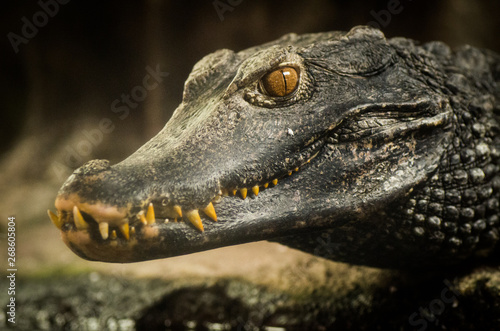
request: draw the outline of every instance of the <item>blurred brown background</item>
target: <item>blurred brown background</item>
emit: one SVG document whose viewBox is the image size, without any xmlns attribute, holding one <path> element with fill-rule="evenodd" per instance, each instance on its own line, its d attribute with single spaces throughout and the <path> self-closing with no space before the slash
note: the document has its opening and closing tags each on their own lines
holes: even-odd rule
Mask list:
<svg viewBox="0 0 500 331">
<path fill-rule="evenodd" d="M 32 268 L 44 261 L 66 254 L 66 260 L 58 260 L 62 264 L 79 259 L 64 248 L 46 215 L 47 208 L 52 208 L 57 190 L 68 175 L 77 167 L 90 159 L 105 158 L 115 163 L 126 157 L 162 128 L 180 101 L 184 82 L 193 65 L 206 54 L 221 48 L 239 50 L 277 38 L 288 32 L 302 33 L 349 29 L 353 26 L 371 22 L 380 26 L 388 37 L 403 36 L 423 41 L 442 40 L 454 47 L 465 43 L 500 51 L 500 2 L 488 0 L 473 1 L 463 0 L 420 1 L 403 0 L 363 1 L 341 0 L 290 1 L 236 0 L 178 1 L 156 0 L 134 1 L 44 1 L 10 1 L 2 4 L 0 30 L 2 34 L 0 72 L 1 135 L 0 144 L 0 229 L 4 238 L 7 215 L 15 215 L 18 220 L 19 253 Z M 145 95 L 140 94 L 144 76 L 157 68 L 170 74 Z M 125 97 L 135 91 L 138 101 L 126 104 Z M 113 129 L 103 130 L 100 126 L 104 118 Z"/>
</svg>

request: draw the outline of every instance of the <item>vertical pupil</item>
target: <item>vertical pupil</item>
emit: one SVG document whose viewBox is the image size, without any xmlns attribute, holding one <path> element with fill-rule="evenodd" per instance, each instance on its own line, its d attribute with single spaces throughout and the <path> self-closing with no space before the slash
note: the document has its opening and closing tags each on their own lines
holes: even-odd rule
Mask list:
<svg viewBox="0 0 500 331">
<path fill-rule="evenodd" d="M 287 77 L 285 76 L 290 75 L 290 72 L 282 70 L 281 71 L 283 77 L 284 85 L 285 93 L 288 94 L 287 91 L 288 93 L 287 86 Z"/>
<path fill-rule="evenodd" d="M 264 92 L 271 96 L 276 97 L 280 97 L 288 95 L 292 93 L 296 88 L 298 84 L 298 73 L 294 68 L 290 67 L 284 67 L 275 70 L 267 74 L 262 78 L 261 83 Z"/>
</svg>

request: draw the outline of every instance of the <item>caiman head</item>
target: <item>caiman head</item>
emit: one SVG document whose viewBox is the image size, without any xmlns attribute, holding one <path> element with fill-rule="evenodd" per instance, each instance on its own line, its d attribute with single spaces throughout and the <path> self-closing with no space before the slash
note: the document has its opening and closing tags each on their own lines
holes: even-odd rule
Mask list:
<svg viewBox="0 0 500 331">
<path fill-rule="evenodd" d="M 49 212 L 52 221 L 60 229 L 64 242 L 77 254 L 85 259 L 112 262 L 130 262 L 168 257 L 257 240 L 272 240 L 335 260 L 379 266 L 399 267 L 457 261 L 494 246 L 498 206 L 483 211 L 484 228 L 469 235 L 460 234 L 460 226 L 474 221 L 461 219 L 462 205 L 449 203 L 441 172 L 467 169 L 449 164 L 456 155 L 454 141 L 461 127 L 462 115 L 453 109 L 442 66 L 437 57 L 450 57 L 447 46 L 436 42 L 424 50 L 405 39 L 386 40 L 380 31 L 366 27 L 357 27 L 348 32 L 336 32 L 302 35 L 289 34 L 276 41 L 239 52 L 221 50 L 207 56 L 197 63 L 185 84 L 182 102 L 161 132 L 125 160 L 112 166 L 105 160 L 92 160 L 76 170 L 60 189 L 55 203 L 57 214 Z M 486 205 L 494 195 L 498 201 L 498 140 L 485 131 L 469 148 L 477 158 L 473 168 L 486 172 L 482 167 L 496 163 L 480 181 L 490 184 L 491 194 L 476 198 Z M 491 117 L 482 114 L 483 127 L 498 127 Z M 459 208 L 457 219 L 447 218 L 446 207 Z M 451 186 L 460 194 L 455 173 L 451 172 Z M 474 246 L 466 240 L 473 235 L 479 238 Z M 446 230 L 453 221 L 455 232 Z"/>
</svg>

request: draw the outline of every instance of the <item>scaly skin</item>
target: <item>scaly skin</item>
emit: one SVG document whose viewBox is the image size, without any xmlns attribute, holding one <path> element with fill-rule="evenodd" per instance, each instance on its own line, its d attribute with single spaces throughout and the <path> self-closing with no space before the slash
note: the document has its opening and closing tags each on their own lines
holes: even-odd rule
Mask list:
<svg viewBox="0 0 500 331">
<path fill-rule="evenodd" d="M 474 257 L 494 254 L 499 237 L 500 158 L 499 115 L 500 57 L 492 52 L 466 47 L 454 52 L 438 41 L 420 46 L 405 38 L 386 39 L 379 30 L 359 26 L 350 31 L 286 36 L 276 41 L 239 52 L 221 50 L 207 56 L 196 64 L 186 83 L 182 102 L 161 132 L 128 158 L 112 167 L 106 160 L 93 160 L 75 171 L 60 189 L 56 202 L 57 214 L 49 213 L 67 245 L 77 254 L 86 259 L 113 262 L 129 262 L 161 258 L 263 239 L 275 241 L 335 260 L 380 267 L 413 268 L 452 264 Z"/>
</svg>

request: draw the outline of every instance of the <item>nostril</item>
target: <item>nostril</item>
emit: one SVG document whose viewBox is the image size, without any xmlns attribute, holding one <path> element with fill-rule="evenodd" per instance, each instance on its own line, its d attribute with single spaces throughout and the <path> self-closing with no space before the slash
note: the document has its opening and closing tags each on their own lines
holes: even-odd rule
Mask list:
<svg viewBox="0 0 500 331">
<path fill-rule="evenodd" d="M 97 160 L 93 160 L 89 161 L 76 170 L 75 173 L 76 174 L 87 176 L 91 175 L 95 175 L 99 173 L 107 170 L 110 169 L 110 164 L 108 160 L 99 159 Z"/>
</svg>

